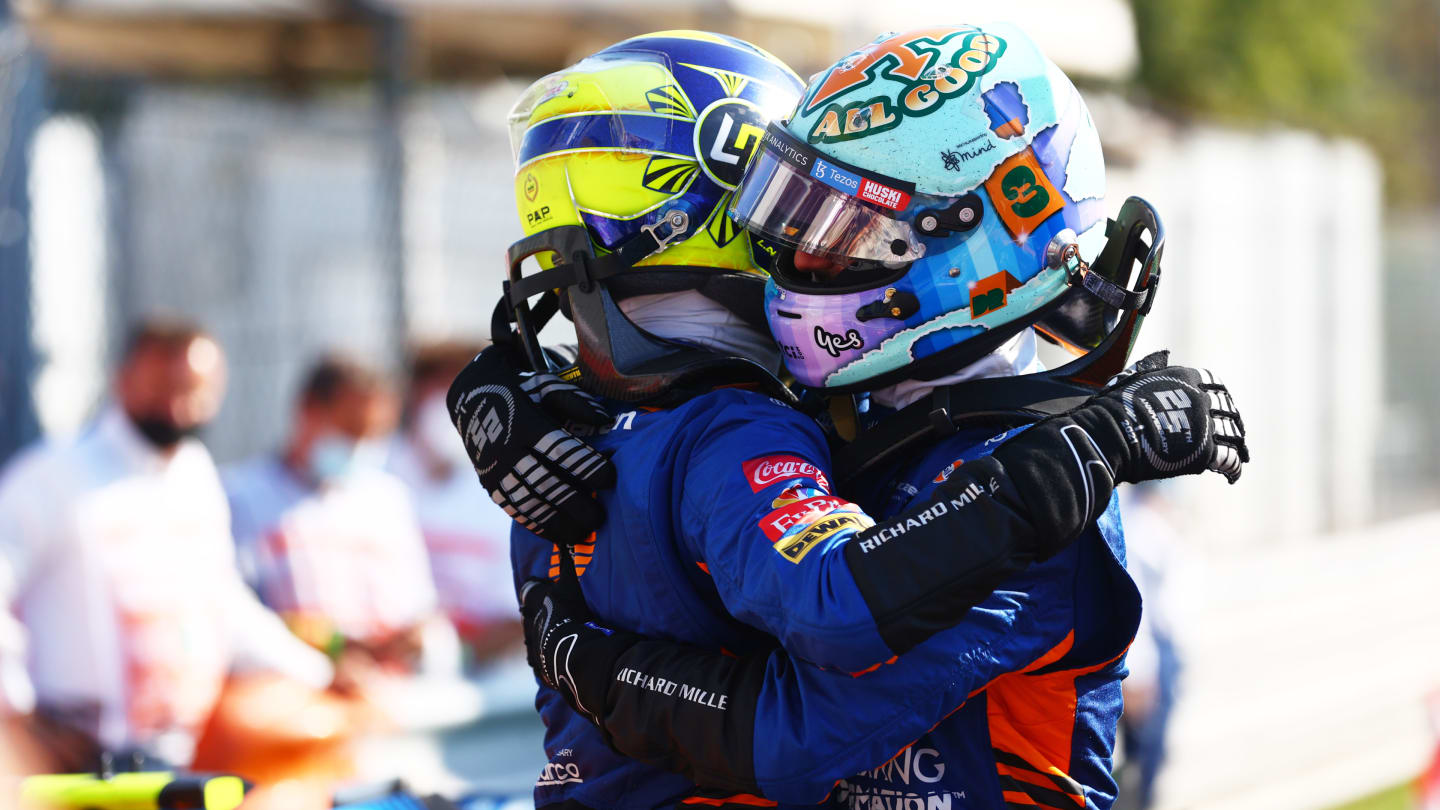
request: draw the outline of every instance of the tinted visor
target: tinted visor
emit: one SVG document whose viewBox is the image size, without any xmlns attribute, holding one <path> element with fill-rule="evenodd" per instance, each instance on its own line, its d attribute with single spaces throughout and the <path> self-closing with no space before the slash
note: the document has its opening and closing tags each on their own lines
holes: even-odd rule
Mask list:
<svg viewBox="0 0 1440 810">
<path fill-rule="evenodd" d="M 912 262 L 924 255 L 924 247 L 909 222 L 896 218 L 908 208 L 914 186 L 866 172 L 833 160 L 792 138 L 775 122 L 767 130 L 761 147 L 736 192 L 730 214 L 740 226 L 791 248 L 841 261 L 858 260 L 895 264 Z"/>
<path fill-rule="evenodd" d="M 523 165 L 541 157 L 569 150 L 595 150 L 645 153 L 688 148 L 693 139 L 693 113 L 679 112 L 655 113 L 647 92 L 654 88 L 673 85 L 671 66 L 665 54 L 628 51 L 621 54 L 597 54 L 533 83 L 512 107 L 508 119 L 511 149 L 517 165 Z"/>
</svg>

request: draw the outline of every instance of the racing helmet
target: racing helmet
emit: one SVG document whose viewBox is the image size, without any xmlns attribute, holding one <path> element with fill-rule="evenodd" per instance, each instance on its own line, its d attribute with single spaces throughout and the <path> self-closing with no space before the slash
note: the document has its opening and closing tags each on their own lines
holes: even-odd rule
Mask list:
<svg viewBox="0 0 1440 810">
<path fill-rule="evenodd" d="M 733 194 L 769 120 L 792 110 L 803 86 L 797 76 L 774 56 L 739 39 L 700 31 L 665 31 L 624 40 L 534 83 L 521 96 L 508 117 L 515 164 L 515 196 L 525 237 L 510 247 L 505 314 L 517 325 L 514 334 L 497 318 L 498 334 L 519 339 L 532 366 L 543 371 L 553 362 L 539 346 L 536 334 L 557 308 L 574 322 L 579 342 L 579 384 L 601 395 L 629 401 L 652 400 L 692 380 L 706 386 L 759 379 L 778 393 L 784 389 L 770 372 L 752 360 L 663 339 L 638 328 L 617 305 L 630 296 L 695 290 L 765 333 L 764 292 L 769 256 L 728 214 Z M 525 275 L 521 264 L 533 255 L 542 271 Z"/>
<path fill-rule="evenodd" d="M 873 389 L 906 378 L 933 379 L 963 368 L 1030 326 L 1081 357 L 1106 349 L 1123 342 L 1118 373 L 1137 327 L 1153 291 L 1163 234 L 1149 204 L 1132 199 L 1108 230 L 1104 213 L 1105 169 L 1099 138 L 1085 105 L 1072 83 L 1017 26 L 945 26 L 883 35 L 813 77 L 791 119 L 768 126 L 764 140 L 734 199 L 733 217 L 749 230 L 781 246 L 766 293 L 767 316 L 790 371 L 801 385 L 838 392 Z M 833 278 L 819 279 L 795 269 L 794 250 L 825 256 L 846 268 Z M 1141 258 L 1137 291 L 1126 288 L 1134 258 Z"/>
</svg>

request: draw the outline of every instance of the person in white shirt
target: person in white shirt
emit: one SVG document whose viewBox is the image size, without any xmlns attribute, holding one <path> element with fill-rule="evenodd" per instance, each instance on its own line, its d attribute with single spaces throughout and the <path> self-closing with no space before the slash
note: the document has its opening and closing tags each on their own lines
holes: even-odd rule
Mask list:
<svg viewBox="0 0 1440 810">
<path fill-rule="evenodd" d="M 405 485 L 383 469 L 384 439 L 396 423 L 397 399 L 379 374 L 354 360 L 332 355 L 315 364 L 301 385 L 289 439 L 280 453 L 264 455 L 227 470 L 224 477 L 242 569 L 262 601 L 280 614 L 298 636 L 351 664 L 359 658 L 393 673 L 454 671 L 459 666 L 459 649 L 454 630 L 439 612 L 436 593 L 420 530 Z"/>
<path fill-rule="evenodd" d="M 391 447 L 387 468 L 406 484 L 412 496 L 430 559 L 441 608 L 455 625 L 476 663 L 523 650 L 520 619 L 515 601 L 509 554 L 510 519 L 480 486 L 464 445 L 451 422 L 445 400 L 448 387 L 460 370 L 484 348 L 484 343 L 438 342 L 418 345 L 411 353 L 403 423 Z"/>
<path fill-rule="evenodd" d="M 57 767 L 88 768 L 101 751 L 136 750 L 175 765 L 184 765 L 230 671 L 244 667 L 274 670 L 323 690 L 334 675 L 328 660 L 294 639 L 279 620 L 252 596 L 235 567 L 226 500 L 210 455 L 193 434 L 216 414 L 224 391 L 224 358 L 217 342 L 193 325 L 158 321 L 139 326 L 132 335 L 113 386 L 113 401 L 76 441 L 45 444 L 23 452 L 0 477 L 0 627 L 0 704 L 14 728 L 38 741 Z"/>
</svg>

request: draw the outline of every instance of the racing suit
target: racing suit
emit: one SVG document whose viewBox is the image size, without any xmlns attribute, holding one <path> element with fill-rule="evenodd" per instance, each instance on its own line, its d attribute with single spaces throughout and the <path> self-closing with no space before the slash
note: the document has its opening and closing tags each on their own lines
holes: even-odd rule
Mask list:
<svg viewBox="0 0 1440 810">
<path fill-rule="evenodd" d="M 818 519 L 803 513 L 833 497 L 824 469 L 829 455 L 816 425 L 801 414 L 754 393 L 722 389 L 696 398 L 671 411 L 625 412 L 595 446 L 612 454 L 620 476 L 616 488 L 599 495 L 610 516 L 593 545 L 577 547 L 576 570 L 583 596 L 602 622 L 658 638 L 726 651 L 721 661 L 761 663 L 759 687 L 726 693 L 636 667 L 618 671 L 606 727 L 618 747 L 640 759 L 617 755 L 600 731 L 553 692 L 542 687 L 536 702 L 546 724 L 549 763 L 536 784 L 536 806 L 650 807 L 727 802 L 698 791 L 690 778 L 640 762 L 685 771 L 709 784 L 765 793 L 728 802 L 821 802 L 840 777 L 878 765 L 964 703 L 968 695 L 1008 672 L 1095 667 L 1069 720 L 1077 754 L 1056 749 L 1059 727 L 1040 756 L 1021 745 L 1027 736 L 1007 744 L 1040 768 L 1107 761 L 1118 703 L 1119 657 L 1134 624 L 1086 614 L 1115 639 L 1096 631 L 1078 639 L 1080 606 L 1103 613 L 1084 599 L 1067 597 L 1079 582 L 1120 583 L 1121 602 L 1139 612 L 1119 558 L 1120 536 L 1113 510 L 1075 546 L 1028 572 L 953 630 L 954 616 L 879 609 L 885 588 L 867 573 L 851 539 L 870 522 L 842 504 Z M 978 538 L 1012 525 L 993 518 L 997 498 L 977 486 L 959 496 L 965 507 L 908 520 L 954 519 L 957 537 Z M 517 582 L 560 573 L 555 547 L 517 527 L 511 543 Z M 700 739 L 704 752 L 677 746 L 694 768 L 644 749 L 686 736 L 685 725 L 707 713 L 755 721 L 727 726 L 722 739 Z M 945 463 L 957 461 L 960 444 L 954 437 L 929 454 L 917 481 L 900 478 L 898 491 L 913 495 Z M 935 748 L 953 761 L 952 780 L 971 774 L 978 751 L 948 737 Z M 989 716 L 982 701 L 971 703 L 953 723 L 966 723 L 964 739 L 990 741 L 1004 736 L 969 731 Z M 679 718 L 671 728 L 644 728 L 652 705 Z M 844 786 L 851 796 L 885 779 L 883 769 Z M 682 667 L 687 649 L 662 646 L 656 654 Z M 1087 765 L 1080 776 L 1103 791 L 1106 780 Z M 776 638 L 789 654 L 821 666 L 797 665 L 774 651 Z M 970 781 L 960 791 L 979 796 L 983 788 Z M 1075 574 L 1082 563 L 1094 571 L 1087 579 Z M 1065 690 L 1044 679 L 1057 700 Z M 914 499 L 896 496 L 895 508 Z"/>
<path fill-rule="evenodd" d="M 793 661 L 781 650 L 763 659 L 737 659 L 671 643 L 643 641 L 619 659 L 616 669 L 727 696 L 727 711 L 704 711 L 620 677 L 613 682 L 601 713 L 605 738 L 622 752 L 727 792 L 752 792 L 773 801 L 816 802 L 829 791 L 837 805 L 854 808 L 1110 807 L 1116 793 L 1110 770 L 1125 650 L 1138 627 L 1139 593 L 1125 571 L 1123 543 L 1115 500 L 1077 543 L 1003 583 L 959 624 L 934 636 L 890 665 L 856 679 Z M 1024 428 L 992 436 L 972 431 L 954 435 L 893 475 L 862 502 L 882 501 L 881 514 L 890 514 L 908 502 L 924 501 L 937 486 Z M 880 520 L 868 540 L 903 533 L 909 520 Z"/>
</svg>

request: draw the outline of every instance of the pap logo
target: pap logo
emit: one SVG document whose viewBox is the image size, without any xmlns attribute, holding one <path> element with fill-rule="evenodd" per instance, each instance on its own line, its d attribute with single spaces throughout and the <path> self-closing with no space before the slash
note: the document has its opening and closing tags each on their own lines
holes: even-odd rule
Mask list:
<svg viewBox="0 0 1440 810">
<path fill-rule="evenodd" d="M 773 511 L 761 519 L 757 525 L 772 543 L 777 541 L 790 530 L 799 525 L 817 520 L 827 513 L 847 504 L 846 502 L 834 497 L 823 495 L 786 505 Z"/>
</svg>

